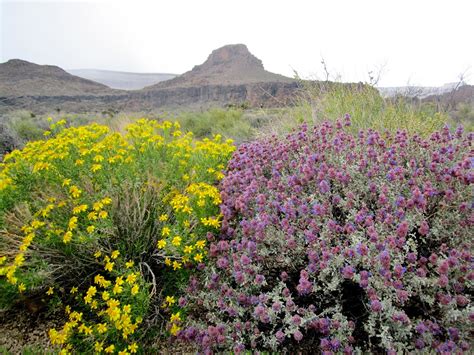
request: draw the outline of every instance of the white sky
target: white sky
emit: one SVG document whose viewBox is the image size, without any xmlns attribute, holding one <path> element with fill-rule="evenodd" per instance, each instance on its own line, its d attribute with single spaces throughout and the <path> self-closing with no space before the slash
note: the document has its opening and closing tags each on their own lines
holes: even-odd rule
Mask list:
<svg viewBox="0 0 474 355">
<path fill-rule="evenodd" d="M 245 43 L 252 53 L 262 60 L 267 70 L 291 76 L 294 68 L 303 77 L 322 78 L 321 58 L 324 58 L 333 76 L 339 75 L 344 81 L 366 81 L 370 70 L 383 69 L 380 86 L 415 85 L 435 86 L 457 81 L 460 73 L 467 71 L 467 82 L 474 82 L 474 0 L 429 1 L 417 0 L 360 0 L 292 1 L 266 0 L 167 0 L 140 1 L 136 0 L 62 1 L 0 0 L 0 63 L 16 57 L 41 64 L 54 64 L 67 69 L 94 68 L 125 71 L 182 73 L 203 62 L 212 50 L 226 44 Z"/>
</svg>

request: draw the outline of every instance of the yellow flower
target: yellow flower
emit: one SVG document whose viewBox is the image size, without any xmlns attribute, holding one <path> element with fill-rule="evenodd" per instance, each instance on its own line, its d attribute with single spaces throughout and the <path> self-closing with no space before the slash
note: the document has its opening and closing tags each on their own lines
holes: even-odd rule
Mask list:
<svg viewBox="0 0 474 355">
<path fill-rule="evenodd" d="M 205 246 L 206 245 L 206 241 L 204 240 L 200 240 L 196 242 L 196 246 L 197 248 L 202 250 Z"/>
<path fill-rule="evenodd" d="M 106 197 L 101 200 L 101 201 L 103 205 L 108 205 L 112 203 L 112 199 L 110 197 Z"/>
<path fill-rule="evenodd" d="M 70 193 L 73 198 L 79 198 L 82 192 L 77 186 L 71 186 L 69 190 Z"/>
<path fill-rule="evenodd" d="M 93 159 L 94 162 L 98 163 L 103 161 L 104 159 L 104 157 L 100 155 L 96 155 Z"/>
<path fill-rule="evenodd" d="M 78 214 L 87 210 L 88 207 L 87 204 L 84 204 L 77 206 L 73 208 L 73 214 Z"/>
<path fill-rule="evenodd" d="M 63 187 L 68 186 L 70 185 L 71 181 L 71 179 L 64 179 L 62 183 L 62 185 Z"/>
<path fill-rule="evenodd" d="M 89 212 L 87 216 L 89 220 L 97 220 L 98 218 L 97 213 L 95 212 Z"/>
<path fill-rule="evenodd" d="M 70 218 L 68 225 L 68 229 L 72 231 L 73 230 L 77 227 L 78 218 L 75 216 L 74 216 Z"/>
<path fill-rule="evenodd" d="M 20 266 L 24 263 L 25 257 L 24 259 L 24 255 L 25 254 L 21 253 L 19 254 L 15 257 L 14 264 L 16 266 Z"/>
<path fill-rule="evenodd" d="M 170 320 L 172 322 L 177 322 L 181 321 L 180 312 L 175 312 L 177 313 L 172 314 Z"/>
<path fill-rule="evenodd" d="M 90 286 L 87 292 L 88 295 L 94 296 L 97 292 L 97 288 L 94 286 Z"/>
<path fill-rule="evenodd" d="M 167 214 L 163 214 L 159 216 L 159 221 L 164 222 L 168 220 L 168 216 Z"/>
<path fill-rule="evenodd" d="M 128 348 L 131 354 L 132 353 L 136 353 L 138 349 L 138 347 L 136 343 L 132 343 L 132 344 L 128 346 Z"/>
<path fill-rule="evenodd" d="M 96 258 L 98 258 L 102 255 L 101 251 L 97 251 L 94 253 L 94 257 Z"/>
<path fill-rule="evenodd" d="M 99 215 L 99 218 L 103 219 L 107 218 L 108 214 L 108 212 L 103 210 L 101 212 L 100 210 L 98 217 Z"/>
<path fill-rule="evenodd" d="M 168 227 L 163 227 L 161 235 L 164 236 L 169 236 L 170 234 L 170 228 Z"/>
<path fill-rule="evenodd" d="M 159 240 L 157 244 L 158 249 L 163 249 L 166 245 L 167 244 L 166 240 L 162 239 L 163 240 Z"/>
<path fill-rule="evenodd" d="M 165 304 L 166 302 L 168 306 L 171 306 L 176 303 L 176 298 L 175 300 L 174 296 L 166 296 L 165 299 Z"/>
<path fill-rule="evenodd" d="M 54 288 L 53 287 L 49 287 L 48 291 L 45 293 L 48 295 L 53 295 L 54 291 Z"/>
<path fill-rule="evenodd" d="M 103 348 L 103 342 L 100 342 L 96 341 L 94 347 L 95 352 L 99 353 L 102 352 Z M 101 333 L 100 330 L 99 333 Z"/>
<path fill-rule="evenodd" d="M 219 228 L 220 226 L 220 221 L 215 217 L 210 217 L 208 218 L 201 218 L 201 220 L 202 224 L 206 226 L 210 226 L 215 228 Z"/>
<path fill-rule="evenodd" d="M 139 291 L 139 287 L 136 283 L 131 289 L 131 293 L 132 295 L 136 295 Z"/>
<path fill-rule="evenodd" d="M 131 312 L 131 306 L 132 305 L 128 304 L 124 306 L 123 307 L 123 312 L 127 314 Z"/>
<path fill-rule="evenodd" d="M 115 283 L 120 286 L 124 284 L 123 277 L 124 276 L 118 276 L 120 277 L 116 277 L 116 279 Z"/>
<path fill-rule="evenodd" d="M 97 330 L 99 334 L 101 334 L 107 331 L 107 327 L 106 323 L 101 323 L 97 324 Z"/>
<path fill-rule="evenodd" d="M 86 229 L 89 234 L 93 233 L 95 229 L 95 226 L 91 225 L 86 228 Z"/>
<path fill-rule="evenodd" d="M 170 331 L 171 335 L 175 336 L 180 329 L 181 331 L 181 328 L 175 324 L 173 324 Z"/>
<path fill-rule="evenodd" d="M 105 348 L 104 352 L 107 353 L 113 353 L 115 349 L 115 347 L 113 344 L 109 346 L 110 347 Z"/>
<path fill-rule="evenodd" d="M 100 201 L 93 204 L 93 209 L 96 211 L 98 211 L 102 209 L 103 207 L 103 202 Z"/>
<path fill-rule="evenodd" d="M 113 293 L 116 294 L 120 294 L 123 290 L 122 286 L 121 286 L 117 284 L 115 284 L 113 288 Z"/>
<path fill-rule="evenodd" d="M 194 260 L 198 262 L 202 262 L 203 258 L 203 256 L 200 252 L 198 255 L 197 253 L 194 257 Z"/>
<path fill-rule="evenodd" d="M 72 233 L 71 231 L 67 231 L 63 236 L 63 242 L 65 243 L 69 243 L 72 239 Z"/>
<path fill-rule="evenodd" d="M 24 292 L 26 289 L 26 287 L 24 283 L 20 283 L 18 286 L 18 289 L 20 293 Z"/>
<path fill-rule="evenodd" d="M 177 262 L 178 261 L 173 261 L 173 268 L 174 270 L 178 270 L 181 269 L 181 263 Z"/>
<path fill-rule="evenodd" d="M 180 236 L 175 236 L 172 240 L 172 244 L 175 246 L 180 246 L 182 239 Z"/>
<path fill-rule="evenodd" d="M 120 254 L 121 253 L 117 250 L 114 250 L 111 254 L 111 258 L 114 259 L 116 259 Z"/>
<path fill-rule="evenodd" d="M 130 260 L 127 262 L 126 263 L 126 268 L 132 268 L 134 265 L 134 261 Z"/>
<path fill-rule="evenodd" d="M 110 299 L 110 295 L 109 292 L 105 291 L 104 290 L 102 294 L 102 298 L 105 302 L 106 301 L 109 299 Z"/>
<path fill-rule="evenodd" d="M 92 173 L 93 172 L 96 172 L 102 169 L 102 165 L 100 164 L 93 164 L 91 168 Z"/>
<path fill-rule="evenodd" d="M 107 262 L 104 268 L 105 270 L 110 272 L 112 271 L 114 266 L 114 262 Z"/>
<path fill-rule="evenodd" d="M 126 281 L 128 282 L 126 283 L 132 284 L 136 281 L 137 277 L 137 274 L 133 273 L 128 275 Z"/>
<path fill-rule="evenodd" d="M 78 289 L 78 288 L 74 286 L 74 287 L 71 288 L 70 293 L 73 294 L 77 293 Z"/>
<path fill-rule="evenodd" d="M 170 266 L 171 265 L 171 261 L 170 258 L 166 257 L 164 261 L 165 265 Z"/>
</svg>

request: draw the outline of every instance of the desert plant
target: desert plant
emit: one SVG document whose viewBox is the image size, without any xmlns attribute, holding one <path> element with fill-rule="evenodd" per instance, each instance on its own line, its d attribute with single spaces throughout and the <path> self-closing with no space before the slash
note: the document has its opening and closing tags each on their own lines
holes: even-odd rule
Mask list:
<svg viewBox="0 0 474 355">
<path fill-rule="evenodd" d="M 388 131 L 395 134 L 401 128 L 412 134 L 416 133 L 426 136 L 443 127 L 449 119 L 448 114 L 437 112 L 434 108 L 403 97 L 393 99 L 384 99 L 373 85 L 365 83 L 352 84 L 326 81 L 301 81 L 301 89 L 295 101 L 294 106 L 283 110 L 278 120 L 272 124 L 272 128 L 275 133 L 284 135 L 304 122 L 312 124 L 329 120 L 333 122 L 347 114 L 351 116 L 352 125 L 349 130 L 357 135 L 358 130 L 371 128 L 381 132 Z"/>
<path fill-rule="evenodd" d="M 194 133 L 196 137 L 200 138 L 209 137 L 216 134 L 220 134 L 225 137 L 234 139 L 237 142 L 247 141 L 251 139 L 255 133 L 247 119 L 245 118 L 243 110 L 238 108 L 230 108 L 226 109 L 216 108 L 212 108 L 206 111 L 200 112 L 191 111 L 178 113 L 175 120 L 179 121 L 184 131 L 190 131 Z"/>
<path fill-rule="evenodd" d="M 461 128 L 453 133 L 446 128 L 425 138 L 402 130 L 395 133 L 380 133 L 374 130 L 361 130 L 357 136 L 348 133 L 351 122 L 348 117 L 343 121 L 321 124 L 312 129 L 305 126 L 285 139 L 274 138 L 241 145 L 230 162 L 226 176 L 221 183 L 222 234 L 210 236 L 209 261 L 203 273 L 194 275 L 180 304 L 187 315 L 177 340 L 197 344 L 202 351 L 305 351 L 331 353 L 437 351 L 451 353 L 468 351 L 473 311 L 471 300 L 473 274 L 472 270 L 473 182 L 472 133 L 464 134 Z"/>
<path fill-rule="evenodd" d="M 112 132 L 105 126 L 94 124 L 86 126 L 65 128 L 66 120 L 56 121 L 45 134 L 48 139 L 27 143 L 25 148 L 6 155 L 0 169 L 0 283 L 2 304 L 8 303 L 16 292 L 17 299 L 46 293 L 53 305 L 76 307 L 83 312 L 81 318 L 75 313 L 74 319 L 69 319 L 62 331 L 51 331 L 51 341 L 68 349 L 72 346 L 79 351 L 91 351 L 93 344 L 86 339 L 76 342 L 78 332 L 87 339 L 93 333 L 98 342 L 104 341 L 122 349 L 131 346 L 132 335 L 122 322 L 114 325 L 111 333 L 100 330 L 91 324 L 104 315 L 97 313 L 111 307 L 105 298 L 97 299 L 99 286 L 110 294 L 116 312 L 108 320 L 113 320 L 117 312 L 123 314 L 125 309 L 117 310 L 117 302 L 124 307 L 128 301 L 135 317 L 149 317 L 156 320 L 164 315 L 155 313 L 160 307 L 148 306 L 152 300 L 160 305 L 163 291 L 171 297 L 179 284 L 197 267 L 201 267 L 206 257 L 206 233 L 218 229 L 220 224 L 219 206 L 220 198 L 215 185 L 223 176 L 222 171 L 234 147 L 231 141 L 222 142 L 220 135 L 202 140 L 194 140 L 191 133 L 182 134 L 178 123 L 162 122 L 141 119 L 126 128 L 126 134 Z M 132 271 L 134 280 L 127 289 L 118 281 L 128 277 Z M 115 290 L 106 290 L 115 281 Z M 145 322 L 151 327 L 155 322 Z M 117 339 L 123 335 L 122 344 Z M 135 281 L 139 290 L 134 291 Z M 139 330 L 142 337 L 145 330 Z"/>
</svg>

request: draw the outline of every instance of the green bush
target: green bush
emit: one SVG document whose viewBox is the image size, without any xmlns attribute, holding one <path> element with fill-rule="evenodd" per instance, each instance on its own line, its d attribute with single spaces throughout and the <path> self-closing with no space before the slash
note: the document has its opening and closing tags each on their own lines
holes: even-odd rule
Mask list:
<svg viewBox="0 0 474 355">
<path fill-rule="evenodd" d="M 66 120 L 55 122 L 45 134 L 49 139 L 27 143 L 24 148 L 6 155 L 0 167 L 0 297 L 0 303 L 4 308 L 11 302 L 26 297 L 45 296 L 51 306 L 64 308 L 67 321 L 61 330 L 51 329 L 50 336 L 52 343 L 68 350 L 90 353 L 99 349 L 132 350 L 152 327 L 158 327 L 154 334 L 161 335 L 157 322 L 172 312 L 172 308 L 160 311 L 164 295 L 172 296 L 190 273 L 207 259 L 206 234 L 219 228 L 221 217 L 219 213 L 220 195 L 215 185 L 223 176 L 222 172 L 234 148 L 231 141 L 222 141 L 219 135 L 212 139 L 194 140 L 191 133 L 183 134 L 178 124 L 140 119 L 126 128 L 126 134 L 112 132 L 108 127 L 96 124 L 65 128 Z M 177 324 L 170 325 L 170 333 L 177 332 Z"/>
<path fill-rule="evenodd" d="M 426 136 L 437 130 L 442 128 L 449 119 L 447 114 L 438 112 L 432 107 L 420 104 L 404 98 L 399 98 L 391 100 L 382 98 L 376 88 L 367 84 L 349 84 L 326 82 L 302 82 L 303 87 L 296 101 L 295 106 L 284 111 L 277 123 L 276 127 L 285 133 L 299 125 L 303 121 L 313 121 L 309 123 L 318 123 L 328 120 L 333 122 L 347 114 L 351 117 L 352 124 L 351 131 L 355 133 L 362 129 L 375 129 L 382 132 L 387 131 L 394 133 L 398 130 L 406 130 L 410 133 L 416 133 Z"/>
<path fill-rule="evenodd" d="M 209 137 L 216 134 L 220 134 L 225 137 L 231 138 L 238 142 L 247 141 L 254 137 L 254 130 L 249 121 L 245 118 L 243 110 L 234 108 L 225 109 L 215 108 L 209 109 L 211 110 L 200 112 L 184 112 L 179 114 L 176 119 L 181 125 L 184 131 L 190 131 L 194 133 L 197 138 Z"/>
</svg>

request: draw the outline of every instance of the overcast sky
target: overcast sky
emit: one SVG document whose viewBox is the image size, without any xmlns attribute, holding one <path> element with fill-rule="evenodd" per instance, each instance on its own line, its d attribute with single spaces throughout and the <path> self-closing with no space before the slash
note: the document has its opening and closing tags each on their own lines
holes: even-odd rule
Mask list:
<svg viewBox="0 0 474 355">
<path fill-rule="evenodd" d="M 290 76 L 296 71 L 303 77 L 322 78 L 321 58 L 325 59 L 330 72 L 346 81 L 366 81 L 370 70 L 377 72 L 382 69 L 380 86 L 414 85 L 436 86 L 456 81 L 460 73 L 467 72 L 467 82 L 474 83 L 474 0 L 427 1 L 417 0 L 374 1 L 364 0 L 289 1 L 269 0 L 178 0 L 44 1 L 0 0 L 0 63 L 16 57 L 41 64 L 53 64 L 67 69 L 94 68 L 125 71 L 182 73 L 203 62 L 212 50 L 226 44 L 245 43 L 252 53 L 262 60 L 267 70 Z"/>
</svg>

